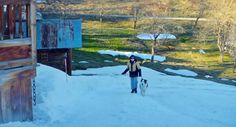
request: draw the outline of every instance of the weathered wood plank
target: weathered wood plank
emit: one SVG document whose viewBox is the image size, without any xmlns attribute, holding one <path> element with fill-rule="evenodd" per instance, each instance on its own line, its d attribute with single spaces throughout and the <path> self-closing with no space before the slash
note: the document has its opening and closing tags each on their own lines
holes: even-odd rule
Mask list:
<svg viewBox="0 0 236 127">
<path fill-rule="evenodd" d="M 0 40 L 3 40 L 4 30 L 4 9 L 3 5 L 0 5 Z"/>
<path fill-rule="evenodd" d="M 35 77 L 36 73 L 36 71 L 35 67 L 31 66 L 26 66 L 28 67 L 14 68 L 16 69 L 4 70 L 0 70 L 0 86 L 3 85 L 8 81 L 12 79 L 19 78 L 21 77 L 22 78 L 31 78 Z M 20 77 L 19 76 L 20 74 Z"/>
<path fill-rule="evenodd" d="M 31 47 L 28 45 L 23 45 L 25 46 L 21 46 L 7 47 L 0 47 L 0 62 L 13 60 L 20 59 L 29 58 L 31 57 L 30 50 L 31 52 Z"/>
<path fill-rule="evenodd" d="M 1 87 L 2 95 L 1 94 L 2 100 L 2 104 L 1 106 L 2 110 L 3 122 L 13 121 L 12 120 L 12 114 L 11 110 L 10 97 L 10 85 L 6 85 L 8 84 L 7 82 L 7 84 Z M 13 80 L 9 82 L 11 84 L 15 84 L 18 82 L 14 80 Z"/>
<path fill-rule="evenodd" d="M 18 30 L 20 38 L 24 37 L 23 36 L 23 32 L 22 21 L 22 7 L 21 0 L 18 6 L 18 10 L 19 20 L 19 32 Z"/>
<path fill-rule="evenodd" d="M 26 28 L 26 36 L 29 37 L 30 33 L 30 16 L 29 18 L 30 14 L 30 6 L 28 3 L 26 6 L 26 25 L 27 23 Z"/>
<path fill-rule="evenodd" d="M 30 16 L 31 20 L 30 18 L 31 24 L 31 28 L 30 26 L 31 30 L 31 34 L 32 44 L 31 46 L 32 50 L 32 62 L 35 66 L 37 63 L 37 52 L 36 39 L 37 41 L 36 36 L 36 5 L 35 1 L 32 0 L 30 6 L 31 7 L 30 12 L 31 18 Z"/>
<path fill-rule="evenodd" d="M 16 16 L 17 12 L 17 7 L 15 4 L 13 7 L 13 15 L 12 13 L 13 18 L 12 16 L 13 20 L 12 18 L 13 22 L 12 20 L 13 28 L 12 27 L 13 31 L 12 29 L 13 37 L 14 39 L 16 36 L 16 18 L 17 14 Z"/>
<path fill-rule="evenodd" d="M 20 67 L 24 66 L 28 66 L 32 65 L 32 59 L 31 58 L 27 58 L 27 59 L 13 60 L 12 61 L 0 62 L 0 70 L 4 70 L 12 68 Z"/>
<path fill-rule="evenodd" d="M 23 95 L 21 99 L 23 103 L 24 102 L 27 102 L 25 95 L 24 97 L 25 93 L 26 90 L 25 89 L 26 86 L 23 81 L 20 81 L 21 85 L 21 89 L 20 90 L 22 94 Z M 22 110 L 21 108 L 22 112 L 22 118 L 24 121 L 27 117 L 26 112 L 26 105 L 28 104 L 24 103 L 22 105 Z"/>
<path fill-rule="evenodd" d="M 12 19 L 13 19 L 12 15 L 13 17 L 12 12 L 12 6 L 13 5 L 9 4 L 7 6 L 7 24 L 8 28 L 7 26 L 8 30 L 7 28 L 8 32 L 7 34 L 11 37 L 9 38 L 13 39 L 13 32 Z"/>
<path fill-rule="evenodd" d="M 25 38 L 23 39 L 16 39 L 6 40 L 0 41 L 0 48 L 6 47 L 19 46 L 27 45 L 31 45 L 31 39 L 29 38 Z"/>
<path fill-rule="evenodd" d="M 22 92 L 22 98 L 23 102 L 24 102 L 26 103 L 22 103 L 22 117 L 23 115 L 22 120 L 25 121 L 31 121 L 33 120 L 32 105 L 32 94 L 31 79 L 27 78 L 28 79 L 21 80 Z"/>
<path fill-rule="evenodd" d="M 0 118 L 1 123 L 3 123 L 13 121 L 23 121 L 32 120 L 33 117 L 32 112 L 32 104 L 31 77 L 25 77 L 29 74 L 23 74 L 25 73 L 29 73 L 26 71 L 22 71 L 24 72 L 18 73 L 16 77 L 8 80 L 5 84 L 0 86 L 0 98 L 2 101 L 1 100 L 0 111 L 2 112 L 0 115 L 1 120 Z M 24 75 L 24 77 L 21 76 L 22 75 Z"/>
<path fill-rule="evenodd" d="M 10 101 L 11 107 L 12 117 L 12 121 L 15 121 L 23 119 L 21 117 L 22 112 L 21 108 L 22 104 L 21 100 L 22 94 L 21 89 L 21 85 L 19 80 L 22 80 L 20 79 L 15 79 L 16 83 L 14 84 L 8 84 L 11 85 L 10 90 Z"/>
</svg>

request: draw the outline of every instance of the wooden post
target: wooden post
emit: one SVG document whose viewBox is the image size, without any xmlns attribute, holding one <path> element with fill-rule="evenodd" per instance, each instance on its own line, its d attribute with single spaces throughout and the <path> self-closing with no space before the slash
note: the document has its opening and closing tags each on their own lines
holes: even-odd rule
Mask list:
<svg viewBox="0 0 236 127">
<path fill-rule="evenodd" d="M 3 40 L 4 36 L 4 6 L 2 5 L 0 5 L 0 39 Z"/>
<path fill-rule="evenodd" d="M 33 66 L 36 66 L 37 62 L 37 56 L 36 41 L 36 4 L 34 0 L 31 0 L 31 4 L 30 2 L 31 6 L 30 12 L 31 16 L 31 31 L 32 47 L 32 60 Z"/>
<path fill-rule="evenodd" d="M 16 8 L 17 10 L 16 1 L 14 1 L 13 10 L 13 37 L 16 37 L 16 18 L 17 14 L 16 16 L 17 12 Z"/>
<path fill-rule="evenodd" d="M 10 37 L 10 39 L 13 39 L 13 35 L 12 22 L 12 6 L 13 5 L 9 4 L 7 6 L 7 16 L 8 14 L 7 19 L 8 33 L 8 34 Z"/>
<path fill-rule="evenodd" d="M 71 48 L 67 50 L 67 74 L 71 76 L 72 75 L 71 71 L 72 73 L 72 49 Z"/>
<path fill-rule="evenodd" d="M 30 32 L 29 28 L 30 29 L 29 25 L 30 25 L 29 17 L 30 19 L 29 15 L 30 11 L 30 5 L 28 4 L 26 4 L 26 35 L 28 38 L 30 34 L 29 30 Z"/>
<path fill-rule="evenodd" d="M 19 32 L 18 30 L 20 38 L 23 38 L 23 34 L 22 30 L 23 32 L 22 27 L 22 6 L 21 1 L 18 2 L 20 2 L 18 6 L 18 12 L 19 20 L 18 18 L 19 22 Z"/>
</svg>

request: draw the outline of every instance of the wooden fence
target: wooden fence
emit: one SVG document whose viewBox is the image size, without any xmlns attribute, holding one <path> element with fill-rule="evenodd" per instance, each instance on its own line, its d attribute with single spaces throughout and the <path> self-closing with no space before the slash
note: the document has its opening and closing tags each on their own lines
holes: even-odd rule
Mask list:
<svg viewBox="0 0 236 127">
<path fill-rule="evenodd" d="M 0 0 L 0 40 L 17 38 L 29 37 L 30 35 L 30 0 Z M 26 25 L 25 26 L 27 27 L 23 28 L 23 21 L 25 21 Z M 26 33 L 23 33 L 23 31 L 26 31 Z M 24 29 L 26 30 L 23 30 Z"/>
</svg>

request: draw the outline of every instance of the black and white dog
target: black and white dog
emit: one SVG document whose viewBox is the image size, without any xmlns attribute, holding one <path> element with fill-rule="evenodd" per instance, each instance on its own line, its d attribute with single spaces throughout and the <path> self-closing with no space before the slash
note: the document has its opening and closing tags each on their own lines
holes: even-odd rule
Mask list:
<svg viewBox="0 0 236 127">
<path fill-rule="evenodd" d="M 139 84 L 140 91 L 142 96 L 145 96 L 145 93 L 148 86 L 147 80 L 142 78 Z"/>
</svg>

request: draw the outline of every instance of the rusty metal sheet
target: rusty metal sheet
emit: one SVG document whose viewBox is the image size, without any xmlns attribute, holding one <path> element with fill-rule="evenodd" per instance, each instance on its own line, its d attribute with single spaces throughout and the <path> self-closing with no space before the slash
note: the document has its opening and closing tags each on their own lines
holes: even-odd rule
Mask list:
<svg viewBox="0 0 236 127">
<path fill-rule="evenodd" d="M 82 20 L 71 20 L 53 19 L 49 19 L 47 20 L 41 20 L 37 22 L 37 49 L 48 49 L 67 48 L 77 48 L 82 47 L 82 35 L 81 24 Z"/>
</svg>

